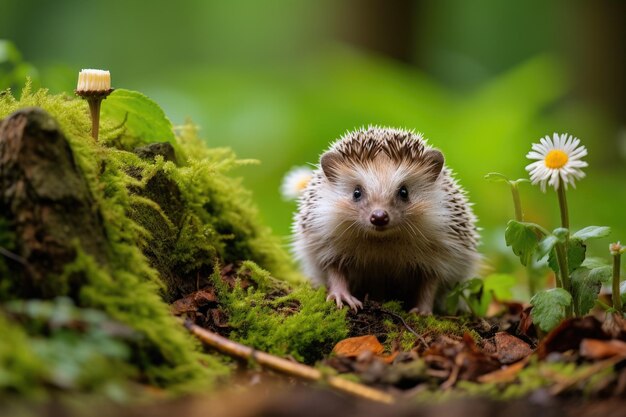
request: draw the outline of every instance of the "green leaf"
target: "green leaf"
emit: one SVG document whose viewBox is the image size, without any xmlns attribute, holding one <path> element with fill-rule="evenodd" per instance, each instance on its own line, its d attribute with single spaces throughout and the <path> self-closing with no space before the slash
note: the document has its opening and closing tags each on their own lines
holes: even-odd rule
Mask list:
<svg viewBox="0 0 626 417">
<path fill-rule="evenodd" d="M 589 273 L 590 279 L 596 280 L 600 283 L 608 285 L 612 283 L 612 277 L 613 271 L 612 266 L 606 265 L 600 267 L 592 268 Z"/>
<path fill-rule="evenodd" d="M 19 51 L 12 42 L 8 41 L 9 40 L 0 39 L 0 63 L 8 63 L 15 64 L 19 63 L 22 59 L 21 55 Z"/>
<path fill-rule="evenodd" d="M 555 288 L 539 292 L 532 297 L 530 302 L 533 307 L 531 311 L 531 316 L 535 324 L 543 331 L 548 332 L 558 325 L 566 316 L 566 308 L 572 304 L 572 296 L 565 290 L 561 288 Z"/>
<path fill-rule="evenodd" d="M 570 273 L 576 269 L 580 267 L 585 259 L 586 250 L 586 246 L 583 241 L 577 238 L 576 239 L 572 238 L 569 242 L 568 250 L 567 254 L 568 260 L 568 267 Z M 552 251 L 549 256 L 548 263 L 550 267 L 553 271 L 558 272 L 559 270 L 558 263 L 555 251 Z"/>
<path fill-rule="evenodd" d="M 507 246 L 511 246 L 514 253 L 516 255 L 520 258 L 520 262 L 525 266 L 530 262 L 533 253 L 538 246 L 539 238 L 536 228 L 536 226 L 530 223 L 524 223 L 513 220 L 508 222 L 505 232 L 505 239 Z"/>
<path fill-rule="evenodd" d="M 565 242 L 569 235 L 569 230 L 565 228 L 558 228 L 553 231 L 553 234 L 558 240 L 561 243 Z"/>
<path fill-rule="evenodd" d="M 513 186 L 517 185 L 517 184 L 526 182 L 530 182 L 531 181 L 525 178 L 521 178 L 516 180 L 510 180 L 509 178 L 502 174 L 497 172 L 492 172 L 485 175 L 484 178 L 485 179 L 491 182 L 506 182 Z"/>
<path fill-rule="evenodd" d="M 537 251 L 538 259 L 540 260 L 544 257 L 551 252 L 554 247 L 559 241 L 557 237 L 553 235 L 549 235 L 542 239 L 538 246 Z"/>
<path fill-rule="evenodd" d="M 598 257 L 587 257 L 583 263 L 582 262 L 582 266 L 586 267 L 591 270 L 596 268 L 608 266 L 609 265 L 606 260 L 606 259 Z"/>
<path fill-rule="evenodd" d="M 569 241 L 568 252 L 568 263 L 569 271 L 571 272 L 581 266 L 585 259 L 586 251 L 586 246 L 582 240 L 576 238 Z"/>
<path fill-rule="evenodd" d="M 474 278 L 463 282 L 462 286 L 463 290 L 467 290 L 471 294 L 480 294 L 480 293 L 483 289 L 483 282 L 484 281 L 479 278 Z"/>
<path fill-rule="evenodd" d="M 605 237 L 609 235 L 611 230 L 610 227 L 598 226 L 590 226 L 582 229 L 573 234 L 572 237 L 582 240 L 592 239 Z"/>
<path fill-rule="evenodd" d="M 468 304 L 473 313 L 480 317 L 485 315 L 494 296 L 500 300 L 512 299 L 512 288 L 517 281 L 515 277 L 505 274 L 492 274 L 483 279 L 476 278 L 465 281 L 458 284 L 449 292 L 446 301 L 446 309 L 448 313 L 452 314 L 457 311 L 460 299 L 463 298 Z"/>
<path fill-rule="evenodd" d="M 494 172 L 492 172 L 485 175 L 484 178 L 485 179 L 492 182 L 510 182 L 509 178 L 504 175 L 500 173 Z"/>
<path fill-rule="evenodd" d="M 594 274 L 592 275 L 590 270 L 584 267 L 581 267 L 572 272 L 571 277 L 573 301 L 579 315 L 584 315 L 588 313 L 595 304 L 602 285 L 601 281 L 599 279 L 599 274 Z"/>
<path fill-rule="evenodd" d="M 451 315 L 455 315 L 458 311 L 458 307 L 462 291 L 461 287 L 461 283 L 457 283 L 448 293 L 446 298 L 445 305 L 446 312 Z"/>
<path fill-rule="evenodd" d="M 136 138 L 140 138 L 143 143 L 166 142 L 175 143 L 175 137 L 171 123 L 159 105 L 149 98 L 139 92 L 122 89 L 116 89 L 103 101 L 101 110 L 103 119 L 107 119 L 115 125 L 121 125 L 123 124 L 128 134 Z"/>
<path fill-rule="evenodd" d="M 506 274 L 492 274 L 482 279 L 482 293 L 480 297 L 473 306 L 475 313 L 479 316 L 485 316 L 490 305 L 494 298 L 494 297 L 500 300 L 508 300 L 512 299 L 512 289 L 518 280 L 514 276 Z"/>
<path fill-rule="evenodd" d="M 456 284 L 454 288 L 448 293 L 445 306 L 446 310 L 449 314 L 454 314 L 458 311 L 458 307 L 461 297 L 465 298 L 470 305 L 470 307 L 474 312 L 476 307 L 478 307 L 483 289 L 483 281 L 479 278 L 474 278 Z"/>
<path fill-rule="evenodd" d="M 508 274 L 491 274 L 483 279 L 483 291 L 492 293 L 499 300 L 510 300 L 512 297 L 512 288 L 516 285 L 517 281 L 516 277 Z"/>
</svg>

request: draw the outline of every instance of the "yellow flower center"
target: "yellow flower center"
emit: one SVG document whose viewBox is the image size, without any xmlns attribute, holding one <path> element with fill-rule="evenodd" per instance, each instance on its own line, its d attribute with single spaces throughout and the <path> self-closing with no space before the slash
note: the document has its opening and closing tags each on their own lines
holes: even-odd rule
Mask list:
<svg viewBox="0 0 626 417">
<path fill-rule="evenodd" d="M 310 177 L 306 177 L 301 179 L 297 182 L 296 187 L 297 191 L 301 191 L 305 189 L 309 182 L 310 181 Z"/>
<path fill-rule="evenodd" d="M 567 163 L 569 158 L 567 154 L 561 150 L 554 149 L 549 152 L 544 159 L 546 167 L 552 169 L 559 169 L 563 167 Z"/>
</svg>

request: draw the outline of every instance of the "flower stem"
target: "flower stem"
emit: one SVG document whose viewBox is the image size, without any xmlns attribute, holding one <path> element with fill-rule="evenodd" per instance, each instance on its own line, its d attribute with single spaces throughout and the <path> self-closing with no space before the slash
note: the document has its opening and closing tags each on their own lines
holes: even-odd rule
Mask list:
<svg viewBox="0 0 626 417">
<path fill-rule="evenodd" d="M 566 197 L 564 184 L 562 180 L 560 180 L 557 192 L 559 203 L 561 219 L 561 226 L 564 228 L 569 230 L 569 219 L 567 201 Z"/>
<path fill-rule="evenodd" d="M 621 313 L 622 309 L 622 303 L 620 291 L 620 267 L 621 255 L 619 251 L 615 252 L 617 253 L 613 253 L 613 270 L 612 293 L 612 297 L 613 305 L 614 309 Z"/>
<path fill-rule="evenodd" d="M 99 131 L 100 112 L 101 104 L 103 97 L 99 97 L 91 97 L 87 99 L 89 106 L 90 110 L 90 114 L 92 122 L 92 128 L 91 133 L 94 140 L 98 141 Z"/>
<path fill-rule="evenodd" d="M 530 297 L 534 296 L 537 290 L 536 288 L 535 277 L 533 271 L 533 266 L 530 264 L 526 266 L 526 272 L 528 284 L 528 288 Z"/>
<path fill-rule="evenodd" d="M 509 181 L 512 196 L 514 205 L 515 213 L 515 217 L 516 221 L 520 222 L 524 221 L 519 191 L 518 182 L 516 181 Z M 536 293 L 535 282 L 533 275 L 533 266 L 531 261 L 526 267 L 526 273 L 527 277 L 529 294 L 532 297 Z"/>
<path fill-rule="evenodd" d="M 559 266 L 561 287 L 566 290 L 570 294 L 572 294 L 571 287 L 571 283 L 569 273 L 567 254 L 567 245 L 564 243 L 557 243 L 556 248 L 555 246 L 556 251 L 557 261 Z M 568 306 L 566 310 L 566 314 L 568 318 L 572 316 L 572 307 Z M 578 314 L 576 303 L 572 303 L 574 304 L 574 315 L 577 316 Z"/>
<path fill-rule="evenodd" d="M 565 191 L 565 185 L 562 179 L 559 179 L 559 182 L 557 190 L 561 219 L 561 227 L 567 229 L 568 231 L 564 242 L 556 244 L 556 253 L 559 266 L 562 288 L 566 290 L 572 296 L 572 292 L 568 260 L 569 238 L 569 219 L 567 201 Z M 572 308 L 570 305 L 566 311 L 568 317 L 572 317 Z M 574 315 L 578 316 L 578 306 L 574 302 Z"/>
<path fill-rule="evenodd" d="M 523 222 L 523 215 L 522 211 L 518 185 L 516 182 L 510 182 L 511 191 L 513 199 L 515 211 L 515 217 L 516 221 L 521 222 Z"/>
<path fill-rule="evenodd" d="M 88 102 L 89 108 L 92 124 L 91 134 L 94 140 L 98 141 L 99 131 L 100 116 L 101 102 L 114 90 L 109 88 L 108 90 L 98 91 L 83 91 L 75 90 L 76 94 L 84 99 Z"/>
</svg>

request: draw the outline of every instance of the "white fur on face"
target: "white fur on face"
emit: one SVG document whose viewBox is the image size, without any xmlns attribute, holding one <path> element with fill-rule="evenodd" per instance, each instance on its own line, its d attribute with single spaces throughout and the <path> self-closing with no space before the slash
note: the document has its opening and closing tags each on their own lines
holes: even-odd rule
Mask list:
<svg viewBox="0 0 626 417">
<path fill-rule="evenodd" d="M 322 198 L 329 203 L 330 208 L 325 213 L 325 220 L 337 228 L 344 226 L 352 229 L 348 237 L 362 233 L 374 238 L 388 236 L 393 232 L 397 234 L 409 231 L 407 222 L 431 229 L 430 223 L 437 223 L 438 217 L 437 207 L 441 206 L 443 196 L 432 181 L 427 179 L 423 168 L 410 165 L 406 163 L 399 164 L 380 154 L 376 159 L 357 165 L 347 165 L 341 168 L 335 181 L 324 181 L 322 189 Z M 370 215 L 375 210 L 383 210 L 388 213 L 390 221 L 385 231 L 377 230 L 370 222 Z M 408 201 L 403 200 L 397 195 L 401 186 L 406 186 L 409 193 Z M 360 187 L 362 195 L 359 201 L 354 201 L 353 194 L 356 187 Z M 326 229 L 322 222 L 318 226 Z M 418 229 L 411 233 L 419 233 Z"/>
</svg>

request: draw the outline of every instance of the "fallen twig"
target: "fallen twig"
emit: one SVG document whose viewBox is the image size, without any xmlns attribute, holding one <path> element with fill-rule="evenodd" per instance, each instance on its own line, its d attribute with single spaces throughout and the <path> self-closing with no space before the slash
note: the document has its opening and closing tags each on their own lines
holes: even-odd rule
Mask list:
<svg viewBox="0 0 626 417">
<path fill-rule="evenodd" d="M 572 377 L 566 379 L 555 384 L 549 391 L 551 395 L 555 396 L 577 384 L 589 378 L 610 367 L 614 366 L 625 358 L 623 357 L 616 356 L 596 363 L 590 366 L 585 370 Z"/>
<path fill-rule="evenodd" d="M 26 265 L 26 260 L 18 255 L 2 247 L 0 247 L 0 255 L 12 260 L 23 265 Z"/>
<path fill-rule="evenodd" d="M 420 335 L 410 326 L 406 322 L 403 317 L 398 314 L 395 313 L 387 310 L 381 309 L 380 310 L 382 313 L 390 315 L 395 318 L 399 320 L 403 326 L 419 340 L 424 346 L 424 347 L 428 348 L 428 345 L 425 339 Z"/>
<path fill-rule="evenodd" d="M 340 391 L 373 401 L 390 404 L 395 401 L 393 396 L 379 390 L 335 376 L 324 375 L 321 371 L 312 367 L 281 358 L 232 341 L 215 333 L 205 329 L 187 320 L 183 323 L 190 332 L 205 344 L 221 352 L 230 356 L 248 360 L 253 360 L 265 367 L 307 380 L 323 382 Z"/>
</svg>

